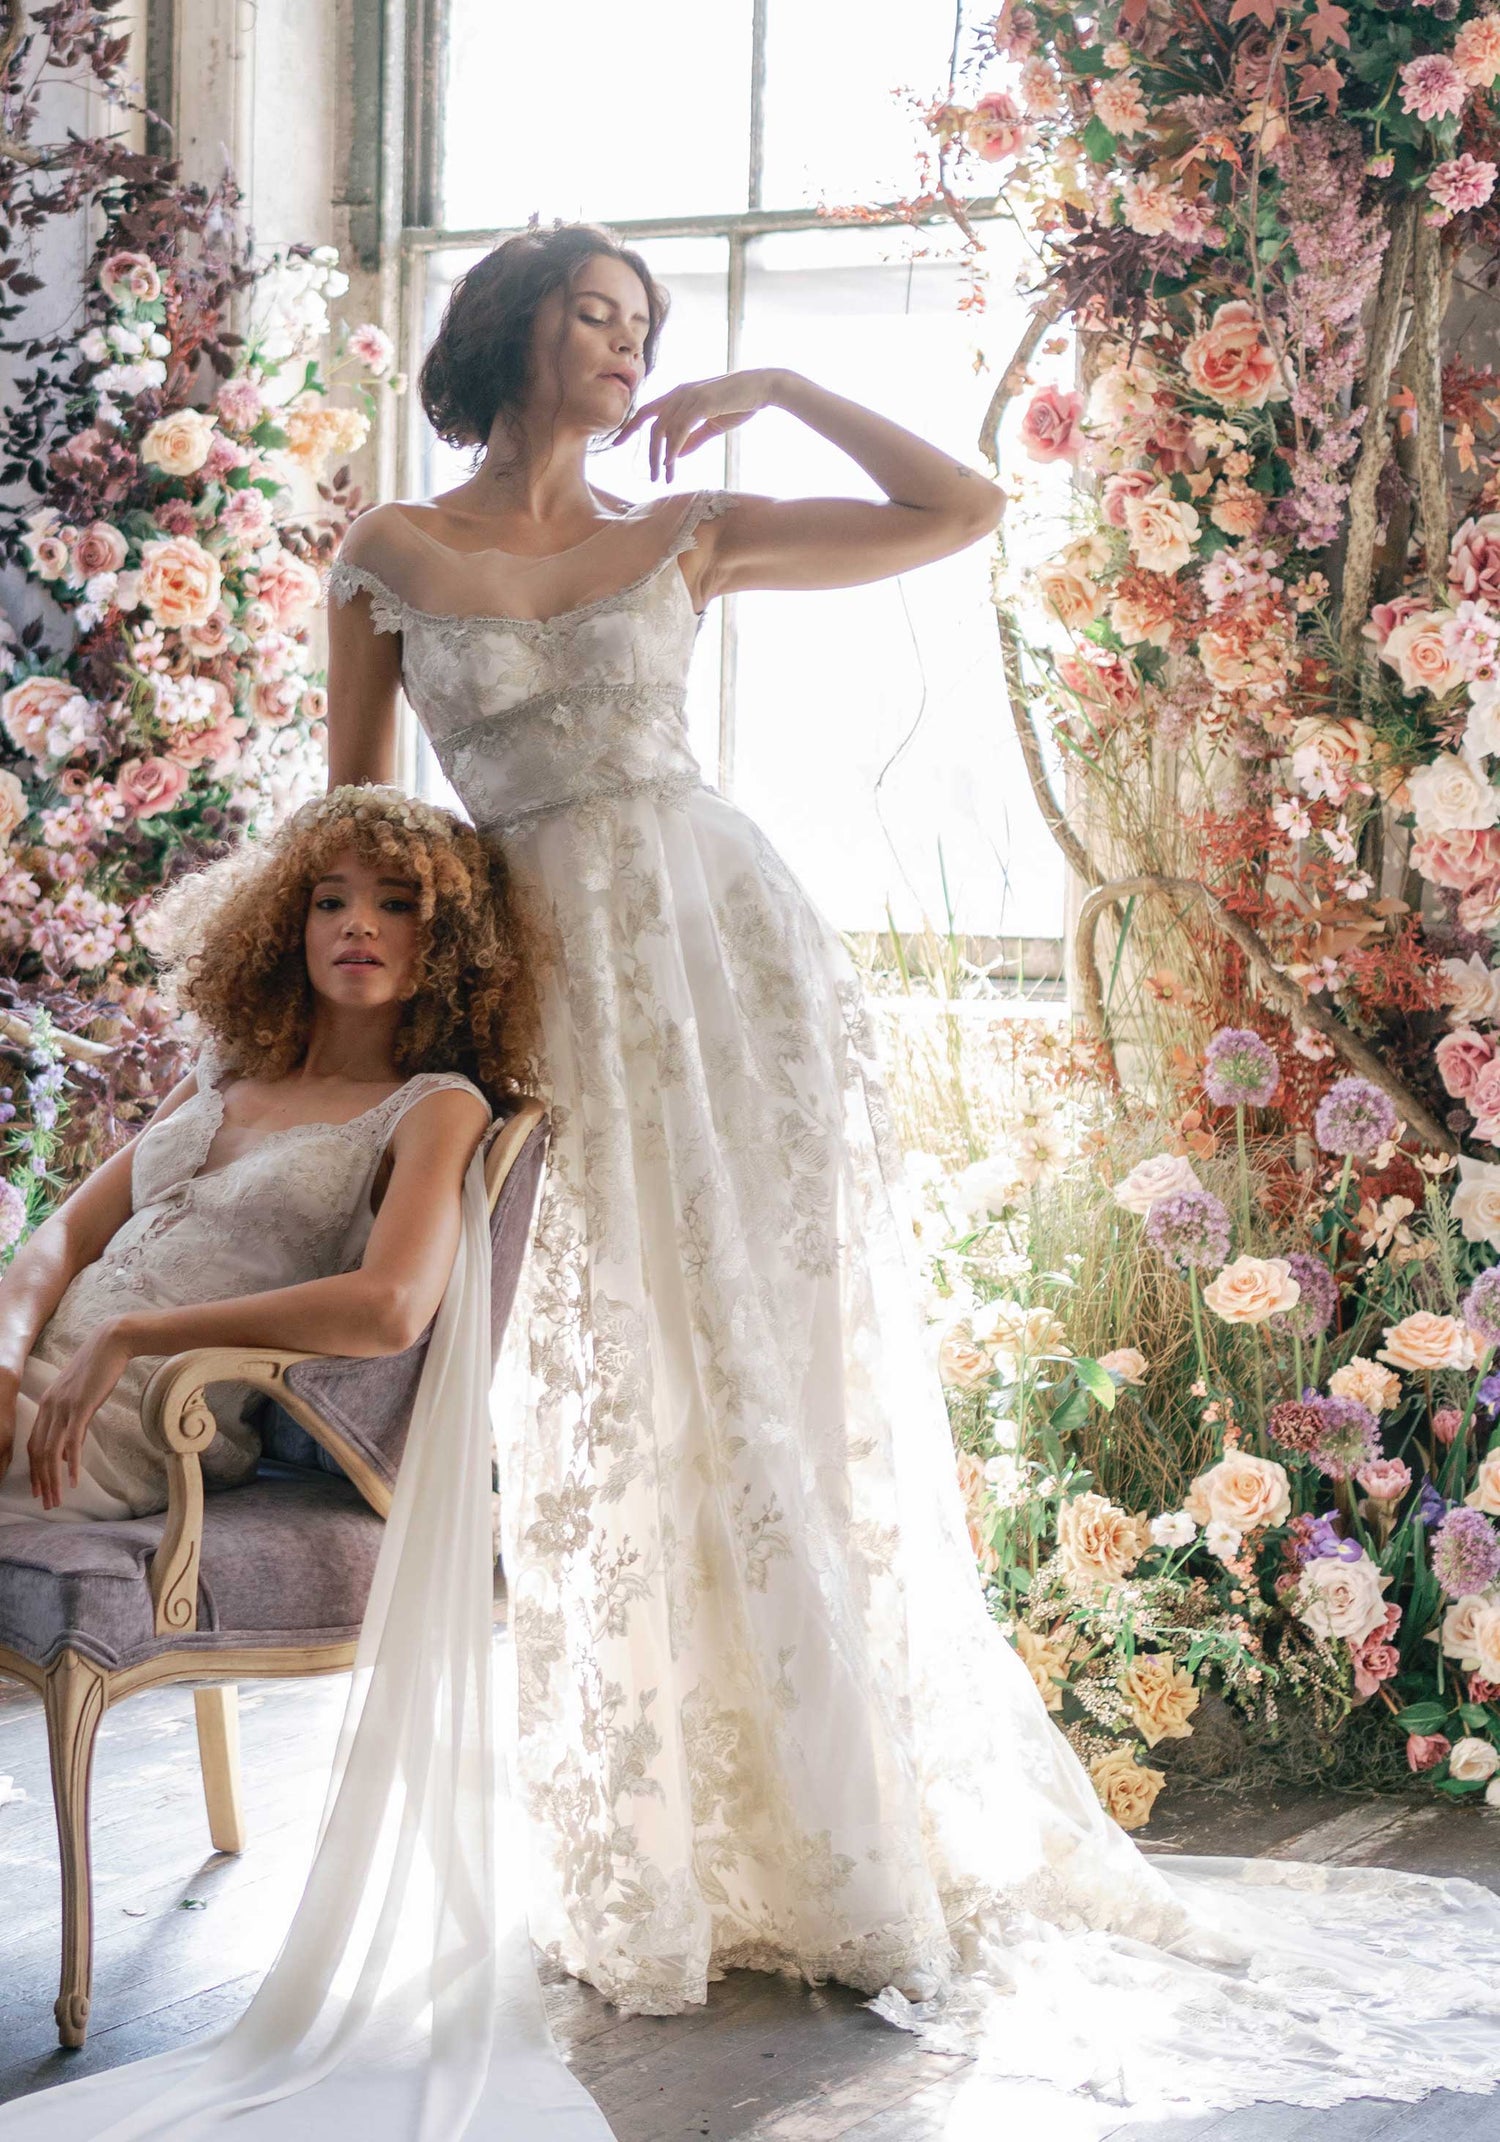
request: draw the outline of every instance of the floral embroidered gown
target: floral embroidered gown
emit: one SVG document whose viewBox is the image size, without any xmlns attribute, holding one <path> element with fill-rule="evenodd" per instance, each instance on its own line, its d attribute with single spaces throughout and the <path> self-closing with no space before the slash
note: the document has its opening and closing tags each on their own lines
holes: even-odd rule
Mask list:
<svg viewBox="0 0 1500 2142">
<path fill-rule="evenodd" d="M 840 942 L 754 824 L 701 780 L 684 727 L 685 679 L 699 622 L 678 559 L 732 495 L 696 492 L 633 508 L 584 544 L 545 560 L 452 551 L 397 505 L 365 514 L 348 533 L 329 585 L 334 601 L 367 598 L 372 629 L 401 634 L 404 687 L 446 774 L 477 824 L 498 836 L 543 941 L 541 1079 L 555 1127 L 528 1288 L 512 1326 L 530 1337 L 525 1400 L 502 1423 L 502 1511 L 519 1683 L 518 1786 L 533 1818 L 532 1932 L 550 1956 L 630 2010 L 667 2014 L 703 2000 L 707 1982 L 736 1965 L 837 1979 L 868 1992 L 927 1976 L 958 2011 L 1000 1986 L 997 2065 L 1073 2083 L 1134 2064 L 1147 2097 L 1190 2041 L 1201 2086 L 1219 2103 L 1279 2094 L 1327 2104 L 1360 2089 L 1384 1985 L 1358 1945 L 1370 1939 L 1403 1958 L 1391 2009 L 1403 2071 L 1363 2085 L 1411 2095 L 1455 2067 L 1500 2075 L 1496 1996 L 1480 1992 L 1446 2041 L 1430 2020 L 1450 2003 L 1452 1944 L 1461 1921 L 1497 1983 L 1500 1909 L 1471 1886 L 1344 1875 L 1332 1933 L 1301 1892 L 1297 1972 L 1319 1956 L 1326 1997 L 1281 2006 L 1291 1965 L 1265 1863 L 1199 1862 L 1190 1878 L 1159 1872 L 1109 1820 L 1021 1662 L 987 1615 L 967 1537 L 942 1394 L 930 1360 L 894 1192 L 897 1169 L 854 976 Z M 1097 1990 L 1144 1972 L 1160 1998 L 1160 2044 L 1130 2003 L 1116 2042 L 1102 2026 Z M 1423 1914 L 1443 1923 L 1427 1967 L 1414 1928 Z M 1430 2019 L 1420 2034 L 1400 2019 L 1415 2000 Z M 1326 1870 L 1281 1869 L 1303 1891 Z"/>
</svg>

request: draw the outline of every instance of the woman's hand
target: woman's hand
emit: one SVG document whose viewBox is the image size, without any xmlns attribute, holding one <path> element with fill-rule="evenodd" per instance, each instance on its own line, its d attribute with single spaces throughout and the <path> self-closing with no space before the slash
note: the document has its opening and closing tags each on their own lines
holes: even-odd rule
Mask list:
<svg viewBox="0 0 1500 2142">
<path fill-rule="evenodd" d="M 100 1327 L 49 1385 L 38 1406 L 28 1445 L 32 1493 L 50 1510 L 58 1506 L 63 1492 L 62 1471 L 65 1464 L 72 1486 L 79 1485 L 81 1452 L 91 1419 L 115 1387 L 136 1350 L 127 1337 L 123 1320 L 114 1320 Z"/>
<path fill-rule="evenodd" d="M 671 481 L 677 459 L 744 422 L 759 409 L 775 404 L 778 373 L 771 368 L 746 370 L 682 386 L 636 409 L 622 426 L 615 443 L 621 443 L 649 420 L 652 426 L 649 447 L 650 479 Z"/>
</svg>

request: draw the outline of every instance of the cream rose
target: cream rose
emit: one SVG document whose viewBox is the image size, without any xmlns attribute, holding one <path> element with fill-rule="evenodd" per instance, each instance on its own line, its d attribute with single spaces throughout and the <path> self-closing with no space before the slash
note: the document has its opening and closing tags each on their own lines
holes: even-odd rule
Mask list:
<svg viewBox="0 0 1500 2142">
<path fill-rule="evenodd" d="M 1445 978 L 1443 997 L 1449 1008 L 1450 1025 L 1467 1028 L 1478 1022 L 1500 1023 L 1500 969 L 1490 968 L 1476 952 L 1466 960 L 1451 956 L 1440 963 Z"/>
<path fill-rule="evenodd" d="M 1143 1383 L 1149 1368 L 1149 1362 L 1141 1351 L 1133 1347 L 1122 1347 L 1098 1356 L 1099 1365 L 1120 1378 L 1126 1385 L 1134 1387 Z"/>
<path fill-rule="evenodd" d="M 1293 776 L 1305 795 L 1342 801 L 1359 770 L 1368 763 L 1373 737 L 1368 725 L 1354 717 L 1327 718 L 1303 717 L 1293 725 L 1288 741 Z"/>
<path fill-rule="evenodd" d="M 1049 1636 L 1038 1633 L 1022 1622 L 1015 1628 L 1014 1644 L 1048 1710 L 1055 1713 L 1062 1709 L 1063 1687 L 1074 1649 L 1074 1642 L 1067 1630 Z"/>
<path fill-rule="evenodd" d="M 1468 1370 L 1476 1365 L 1475 1341 L 1464 1324 L 1455 1318 L 1423 1311 L 1414 1313 L 1384 1331 L 1385 1343 L 1376 1357 L 1394 1368 L 1423 1373 L 1445 1368 Z"/>
<path fill-rule="evenodd" d="M 1221 1524 L 1241 1534 L 1287 1521 L 1291 1508 L 1288 1476 L 1283 1465 L 1245 1451 L 1231 1451 L 1193 1480 L 1183 1507 L 1197 1525 Z"/>
<path fill-rule="evenodd" d="M 1467 1736 L 1454 1743 L 1448 1758 L 1449 1775 L 1455 1779 L 1467 1782 L 1481 1782 L 1489 1779 L 1500 1765 L 1500 1751 L 1488 1740 Z"/>
<path fill-rule="evenodd" d="M 1132 1722 L 1150 1747 L 1155 1747 L 1161 1740 L 1187 1738 L 1193 1730 L 1189 1721 L 1200 1703 L 1200 1693 L 1190 1674 L 1179 1668 L 1168 1654 L 1137 1654 L 1118 1683 Z"/>
<path fill-rule="evenodd" d="M 1203 1300 L 1223 1321 L 1239 1324 L 1258 1323 L 1294 1308 L 1300 1298 L 1300 1285 L 1291 1275 L 1289 1261 L 1276 1258 L 1264 1259 L 1242 1254 L 1220 1272 L 1216 1279 L 1204 1289 Z"/>
<path fill-rule="evenodd" d="M 1296 1613 L 1314 1636 L 1324 1640 L 1337 1639 L 1359 1645 L 1385 1624 L 1387 1610 L 1383 1594 L 1391 1580 L 1362 1552 L 1357 1560 L 1349 1561 L 1325 1556 L 1305 1565 L 1296 1593 Z"/>
<path fill-rule="evenodd" d="M 143 547 L 140 590 L 142 602 L 159 624 L 168 629 L 180 629 L 205 622 L 218 607 L 221 590 L 221 573 L 218 561 L 191 537 L 174 537 L 147 541 Z"/>
<path fill-rule="evenodd" d="M 1444 629 L 1452 620 L 1452 612 L 1422 612 L 1405 619 L 1391 631 L 1380 650 L 1381 660 L 1396 671 L 1408 697 L 1424 691 L 1441 698 L 1464 683 L 1464 667 L 1452 658 L 1444 638 Z"/>
<path fill-rule="evenodd" d="M 1149 1544 L 1149 1534 L 1142 1518 L 1131 1516 L 1097 1492 L 1088 1491 L 1064 1503 L 1058 1515 L 1056 1561 L 1073 1584 L 1089 1588 L 1121 1582 L 1134 1567 Z"/>
<path fill-rule="evenodd" d="M 1275 356 L 1265 339 L 1253 306 L 1243 300 L 1231 300 L 1218 307 L 1209 326 L 1189 341 L 1182 352 L 1183 368 L 1193 389 L 1227 407 L 1259 408 L 1269 401 L 1287 398 Z"/>
<path fill-rule="evenodd" d="M 1113 1187 L 1115 1203 L 1143 1218 L 1159 1198 L 1183 1192 L 1201 1190 L 1202 1186 L 1188 1158 L 1183 1155 L 1161 1154 L 1138 1163 L 1123 1180 Z"/>
<path fill-rule="evenodd" d="M 1199 517 L 1193 506 L 1175 499 L 1164 485 L 1141 497 L 1125 499 L 1123 512 L 1132 556 L 1144 570 L 1174 575 L 1191 557 L 1200 526 Z"/>
<path fill-rule="evenodd" d="M 989 1356 L 976 1342 L 967 1319 L 962 1319 L 949 1326 L 940 1339 L 938 1351 L 938 1369 L 941 1381 L 950 1389 L 973 1390 L 983 1388 L 993 1374 L 993 1364 Z"/>
<path fill-rule="evenodd" d="M 1039 569 L 1037 586 L 1043 600 L 1053 615 L 1071 631 L 1080 632 L 1096 621 L 1103 609 L 1103 594 L 1097 583 L 1057 559 Z"/>
<path fill-rule="evenodd" d="M 1494 1248 L 1500 1249 L 1500 1165 L 1461 1158 L 1459 1162 L 1459 1183 L 1452 1196 L 1451 1209 L 1466 1239 L 1473 1242 L 1484 1241 Z"/>
<path fill-rule="evenodd" d="M 1401 1388 L 1398 1377 L 1390 1370 L 1362 1356 L 1355 1356 L 1329 1378 L 1330 1395 L 1357 1402 L 1376 1414 L 1392 1409 L 1399 1401 Z"/>
<path fill-rule="evenodd" d="M 7 770 L 0 770 L 0 846 L 5 845 L 27 814 L 27 802 L 24 788 L 15 775 Z"/>
<path fill-rule="evenodd" d="M 1482 1678 L 1493 1683 L 1500 1683 L 1500 1604 L 1486 1603 L 1473 1615 L 1470 1629 L 1475 1665 L 1473 1669 Z"/>
<path fill-rule="evenodd" d="M 1480 1461 L 1474 1485 L 1464 1498 L 1466 1505 L 1481 1511 L 1490 1516 L 1500 1516 L 1500 1446 L 1488 1452 Z"/>
<path fill-rule="evenodd" d="M 1500 1591 L 1492 1588 L 1482 1593 L 1465 1595 L 1453 1603 L 1445 1612 L 1440 1633 L 1440 1645 L 1444 1656 L 1454 1659 L 1464 1672 L 1479 1672 L 1479 1643 L 1477 1627 L 1480 1617 L 1495 1610 L 1500 1603 Z"/>
<path fill-rule="evenodd" d="M 201 469 L 208 456 L 216 424 L 215 418 L 197 409 L 183 408 L 156 419 L 143 437 L 139 450 L 141 460 L 171 476 L 184 477 Z"/>
<path fill-rule="evenodd" d="M 1065 1327 L 1050 1309 L 1040 1305 L 1029 1309 L 1009 1298 L 998 1298 L 975 1310 L 972 1319 L 973 1336 L 1001 1366 L 1013 1373 L 1023 1360 L 1029 1365 L 1046 1355 L 1060 1355 L 1069 1352 Z"/>
<path fill-rule="evenodd" d="M 1100 1801 L 1106 1811 L 1123 1830 L 1134 1830 L 1143 1827 L 1149 1820 L 1156 1800 L 1166 1781 L 1165 1773 L 1139 1763 L 1130 1747 L 1121 1747 L 1095 1760 L 1090 1769 L 1090 1777 Z"/>
<path fill-rule="evenodd" d="M 1406 778 L 1407 797 L 1416 819 L 1418 833 L 1424 837 L 1456 831 L 1474 831 L 1494 826 L 1500 817 L 1500 791 L 1478 776 L 1467 760 L 1453 753 L 1442 753 L 1430 763 L 1414 768 Z"/>
</svg>

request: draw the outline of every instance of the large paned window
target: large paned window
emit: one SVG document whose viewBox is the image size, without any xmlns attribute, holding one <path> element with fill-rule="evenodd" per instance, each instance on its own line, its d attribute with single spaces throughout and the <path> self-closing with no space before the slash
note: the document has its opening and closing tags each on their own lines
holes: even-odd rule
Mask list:
<svg viewBox="0 0 1500 2142">
<path fill-rule="evenodd" d="M 657 367 L 643 393 L 742 366 L 785 365 L 881 411 L 969 462 L 996 373 L 1019 333 L 1006 224 L 990 222 L 991 298 L 983 312 L 961 307 L 966 274 L 949 224 L 852 223 L 826 211 L 894 203 L 915 190 L 917 131 L 897 89 L 931 96 L 946 82 L 954 25 L 953 0 L 789 0 L 651 0 L 646 8 L 572 0 L 567 7 L 447 0 L 446 61 L 438 73 L 435 222 L 406 233 L 408 355 L 413 361 L 435 328 L 455 276 L 530 217 L 599 220 L 642 250 L 673 301 Z M 1062 873 L 1031 799 L 1005 708 L 985 544 L 961 556 L 869 587 L 812 593 L 755 593 L 712 604 L 696 651 L 688 718 L 705 775 L 757 818 L 835 925 L 854 932 L 947 919 L 972 935 L 1056 937 L 1062 928 Z M 881 495 L 852 461 L 782 411 L 769 411 L 679 466 L 674 487 L 720 486 L 773 495 Z M 432 441 L 414 404 L 402 484 L 407 496 L 432 496 L 464 478 L 473 461 Z M 633 499 L 651 495 L 643 439 L 595 458 L 599 485 Z"/>
</svg>

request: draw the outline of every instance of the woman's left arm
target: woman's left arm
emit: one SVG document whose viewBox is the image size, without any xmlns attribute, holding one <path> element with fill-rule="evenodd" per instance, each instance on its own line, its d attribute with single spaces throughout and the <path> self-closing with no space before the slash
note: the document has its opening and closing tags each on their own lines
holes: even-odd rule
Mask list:
<svg viewBox="0 0 1500 2142">
<path fill-rule="evenodd" d="M 766 407 L 782 408 L 850 455 L 887 493 L 886 504 L 840 498 L 775 499 L 741 495 L 727 514 L 700 530 L 695 595 L 700 605 L 712 596 L 747 589 L 814 589 L 872 582 L 957 552 L 995 530 L 1004 509 L 1005 495 L 996 484 L 892 421 L 791 371 L 771 367 L 685 385 L 634 412 L 620 437 L 649 422 L 651 473 L 671 479 L 677 460 Z"/>
<path fill-rule="evenodd" d="M 63 1466 L 76 1487 L 87 1426 L 133 1357 L 173 1355 L 201 1347 L 264 1346 L 364 1357 L 398 1353 L 416 1341 L 436 1311 L 449 1279 L 460 1233 L 462 1186 L 467 1167 L 489 1123 L 489 1114 L 477 1096 L 450 1089 L 430 1095 L 409 1109 L 392 1136 L 393 1170 L 358 1269 L 278 1289 L 180 1308 L 127 1313 L 100 1327 L 47 1388 L 29 1439 L 32 1490 L 49 1509 L 60 1500 Z"/>
</svg>

